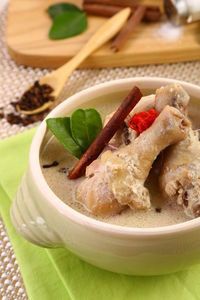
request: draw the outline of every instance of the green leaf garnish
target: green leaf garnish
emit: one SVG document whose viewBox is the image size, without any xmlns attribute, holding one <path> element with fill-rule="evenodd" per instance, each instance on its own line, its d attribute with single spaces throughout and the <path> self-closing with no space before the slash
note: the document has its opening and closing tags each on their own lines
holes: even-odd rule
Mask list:
<svg viewBox="0 0 200 300">
<path fill-rule="evenodd" d="M 102 129 L 102 122 L 100 114 L 94 109 L 78 109 L 72 113 L 71 117 L 55 118 L 51 118 L 46 120 L 47 126 L 59 141 L 65 148 L 69 152 L 76 157 L 80 158 L 89 147 Z"/>
<path fill-rule="evenodd" d="M 56 16 L 61 14 L 66 11 L 77 11 L 82 12 L 82 10 L 77 6 L 71 3 L 58 3 L 53 5 L 52 5 L 48 7 L 48 10 L 47 10 L 51 18 L 54 19 Z"/>
<path fill-rule="evenodd" d="M 68 117 L 65 117 L 61 118 L 50 118 L 46 120 L 47 127 L 49 128 L 54 135 L 65 148 L 66 150 L 76 157 L 79 158 L 81 157 L 83 153 L 80 148 L 73 139 L 71 134 L 70 123 L 70 118 Z"/>
<path fill-rule="evenodd" d="M 69 38 L 77 35 L 81 33 L 86 30 L 87 26 L 87 19 L 86 15 L 83 10 L 80 9 L 80 8 L 73 4 L 69 3 L 57 3 L 57 4 L 50 6 L 47 10 L 49 14 L 53 21 L 52 27 L 51 28 L 49 32 L 49 38 L 54 39 L 60 39 Z"/>
<path fill-rule="evenodd" d="M 60 39 L 69 38 L 73 36 L 75 36 L 83 32 L 87 27 L 87 21 L 86 16 L 85 14 L 81 12 L 81 13 L 74 11 L 70 11 L 72 12 L 65 12 L 61 14 L 56 16 L 53 22 L 53 24 L 51 28 L 49 33 L 49 37 L 52 39 Z"/>
<path fill-rule="evenodd" d="M 94 140 L 102 128 L 102 122 L 100 114 L 94 109 L 90 109 L 82 110 L 84 109 L 79 109 L 74 112 L 73 112 L 71 116 L 70 121 L 71 132 L 74 139 L 79 146 L 85 151 L 87 150 L 90 145 Z"/>
</svg>

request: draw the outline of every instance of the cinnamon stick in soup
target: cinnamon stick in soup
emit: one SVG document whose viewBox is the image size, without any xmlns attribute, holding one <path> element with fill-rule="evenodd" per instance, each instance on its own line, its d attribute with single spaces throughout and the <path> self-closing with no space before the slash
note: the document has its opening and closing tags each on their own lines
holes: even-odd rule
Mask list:
<svg viewBox="0 0 200 300">
<path fill-rule="evenodd" d="M 131 111 L 139 101 L 142 97 L 142 93 L 138 87 L 134 86 L 133 88 L 109 121 L 101 131 L 97 137 L 74 167 L 69 173 L 68 177 L 71 179 L 76 179 L 80 177 L 85 174 L 86 167 L 92 163 L 92 161 L 96 159 L 100 154 L 104 148 L 108 143 L 123 123 L 126 118 Z"/>
<path fill-rule="evenodd" d="M 123 27 L 119 33 L 115 38 L 111 45 L 111 49 L 112 49 L 116 52 L 120 50 L 120 49 L 129 38 L 135 29 L 139 24 L 142 20 L 144 16 L 146 9 L 146 7 L 144 6 L 138 6 L 138 7 L 135 11 L 131 16 L 127 22 Z"/>
</svg>

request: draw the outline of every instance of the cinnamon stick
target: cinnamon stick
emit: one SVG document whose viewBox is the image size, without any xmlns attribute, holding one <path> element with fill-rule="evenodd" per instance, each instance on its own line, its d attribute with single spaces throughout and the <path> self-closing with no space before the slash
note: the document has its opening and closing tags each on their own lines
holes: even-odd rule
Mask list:
<svg viewBox="0 0 200 300">
<path fill-rule="evenodd" d="M 100 16 L 105 17 L 111 17 L 122 9 L 122 6 L 110 5 L 101 4 L 97 3 L 91 3 L 91 4 L 84 1 L 83 4 L 83 9 L 87 14 L 92 15 Z M 161 16 L 161 12 L 158 6 L 146 6 L 146 9 L 145 14 L 143 20 L 149 22 L 155 22 L 160 20 Z M 133 13 L 137 7 L 135 6 L 131 6 L 132 12 Z"/>
<path fill-rule="evenodd" d="M 120 6 L 108 5 L 92 3 L 92 4 L 83 3 L 83 10 L 88 14 L 99 16 L 106 17 L 111 17 L 115 14 L 119 12 L 123 8 Z M 134 8 L 131 9 L 134 10 Z"/>
<path fill-rule="evenodd" d="M 91 1 L 91 3 L 86 0 L 84 0 L 83 5 L 83 9 L 87 14 L 92 15 L 103 17 L 111 17 L 115 14 L 119 12 L 122 8 L 123 7 L 127 7 L 124 5 L 125 6 L 119 5 L 112 5 L 97 3 L 95 2 L 96 0 Z M 157 6 L 146 6 L 146 9 L 144 17 L 144 21 L 151 22 L 156 22 L 160 20 L 161 16 L 161 11 L 159 7 Z M 133 13 L 137 7 L 136 5 L 130 5 L 132 6 L 129 6 L 132 10 Z"/>
<path fill-rule="evenodd" d="M 143 20 L 143 21 L 150 22 L 156 22 L 160 20 L 162 15 L 160 8 L 155 6 L 156 7 L 151 6 L 153 7 L 147 7 Z"/>
<path fill-rule="evenodd" d="M 132 14 L 130 18 L 127 22 L 123 27 L 112 43 L 111 48 L 116 52 L 120 50 L 120 49 L 128 39 L 131 35 L 133 31 L 134 31 L 136 27 L 142 20 L 144 16 L 146 9 L 146 7 L 144 6 L 138 6 L 138 7 L 134 13 Z"/>
<path fill-rule="evenodd" d="M 136 3 L 135 0 L 84 0 L 84 3 L 87 4 L 92 4 L 96 3 L 97 4 L 114 5 L 123 7 L 127 7 L 127 6 L 131 7 L 131 6 L 135 7 Z M 138 0 L 137 3 L 137 5 L 140 1 Z"/>
<path fill-rule="evenodd" d="M 123 123 L 125 119 L 141 98 L 142 94 L 139 88 L 135 86 L 130 92 L 109 121 L 99 134 L 97 137 L 74 167 L 70 172 L 68 176 L 71 179 L 76 179 L 80 177 L 85 174 L 86 167 L 90 164 L 97 158 L 104 148 L 108 143 L 115 133 Z"/>
</svg>

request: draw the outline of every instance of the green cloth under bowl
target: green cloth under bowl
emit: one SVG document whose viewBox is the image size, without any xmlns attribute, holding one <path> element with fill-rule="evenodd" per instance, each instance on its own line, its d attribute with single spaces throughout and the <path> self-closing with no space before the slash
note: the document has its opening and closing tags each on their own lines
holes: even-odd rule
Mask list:
<svg viewBox="0 0 200 300">
<path fill-rule="evenodd" d="M 21 180 L 22 176 L 28 165 L 28 155 L 30 146 L 35 130 L 33 129 L 0 142 L 0 212 L 2 217 L 15 252 L 23 278 L 27 293 L 30 300 L 69 300 L 67 299 L 76 300 L 146 300 L 175 300 L 179 299 L 181 300 L 200 299 L 200 265 L 195 266 L 186 271 L 164 276 L 146 277 L 127 276 L 113 273 L 99 269 L 81 260 L 66 249 L 62 248 L 56 249 L 46 249 L 33 245 L 20 237 L 14 228 L 11 222 L 9 212 L 11 204 Z"/>
</svg>

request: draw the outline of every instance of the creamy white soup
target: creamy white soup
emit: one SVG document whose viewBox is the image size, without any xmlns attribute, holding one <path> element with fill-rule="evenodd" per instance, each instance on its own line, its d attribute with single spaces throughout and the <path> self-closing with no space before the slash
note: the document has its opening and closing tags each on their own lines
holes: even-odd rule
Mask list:
<svg viewBox="0 0 200 300">
<path fill-rule="evenodd" d="M 84 178 L 84 177 L 74 180 L 69 180 L 67 176 L 68 171 L 74 166 L 77 161 L 77 159 L 68 153 L 60 143 L 48 132 L 44 140 L 40 153 L 40 162 L 42 172 L 47 183 L 53 192 L 66 204 L 83 214 L 107 223 L 131 227 L 157 227 L 175 224 L 189 220 L 189 219 L 184 212 L 182 207 L 177 204 L 176 202 L 169 199 L 164 199 L 159 189 L 157 177 L 159 172 L 159 160 L 157 159 L 154 163 L 154 167 L 150 173 L 145 185 L 150 191 L 152 207 L 148 210 L 133 210 L 129 208 L 114 216 L 104 217 L 100 217 L 90 213 L 85 207 L 77 202 L 76 201 L 74 192 L 76 188 Z M 106 115 L 115 110 L 119 105 L 124 96 L 124 93 L 111 95 L 109 101 L 103 98 L 99 98 L 84 104 L 81 108 L 94 108 L 99 111 L 103 120 Z M 191 98 L 189 106 L 189 115 L 195 129 L 200 128 L 200 102 Z M 44 168 L 45 165 L 50 165 L 55 161 L 59 164 L 52 167 Z M 149 94 L 147 90 L 144 94 Z"/>
</svg>

